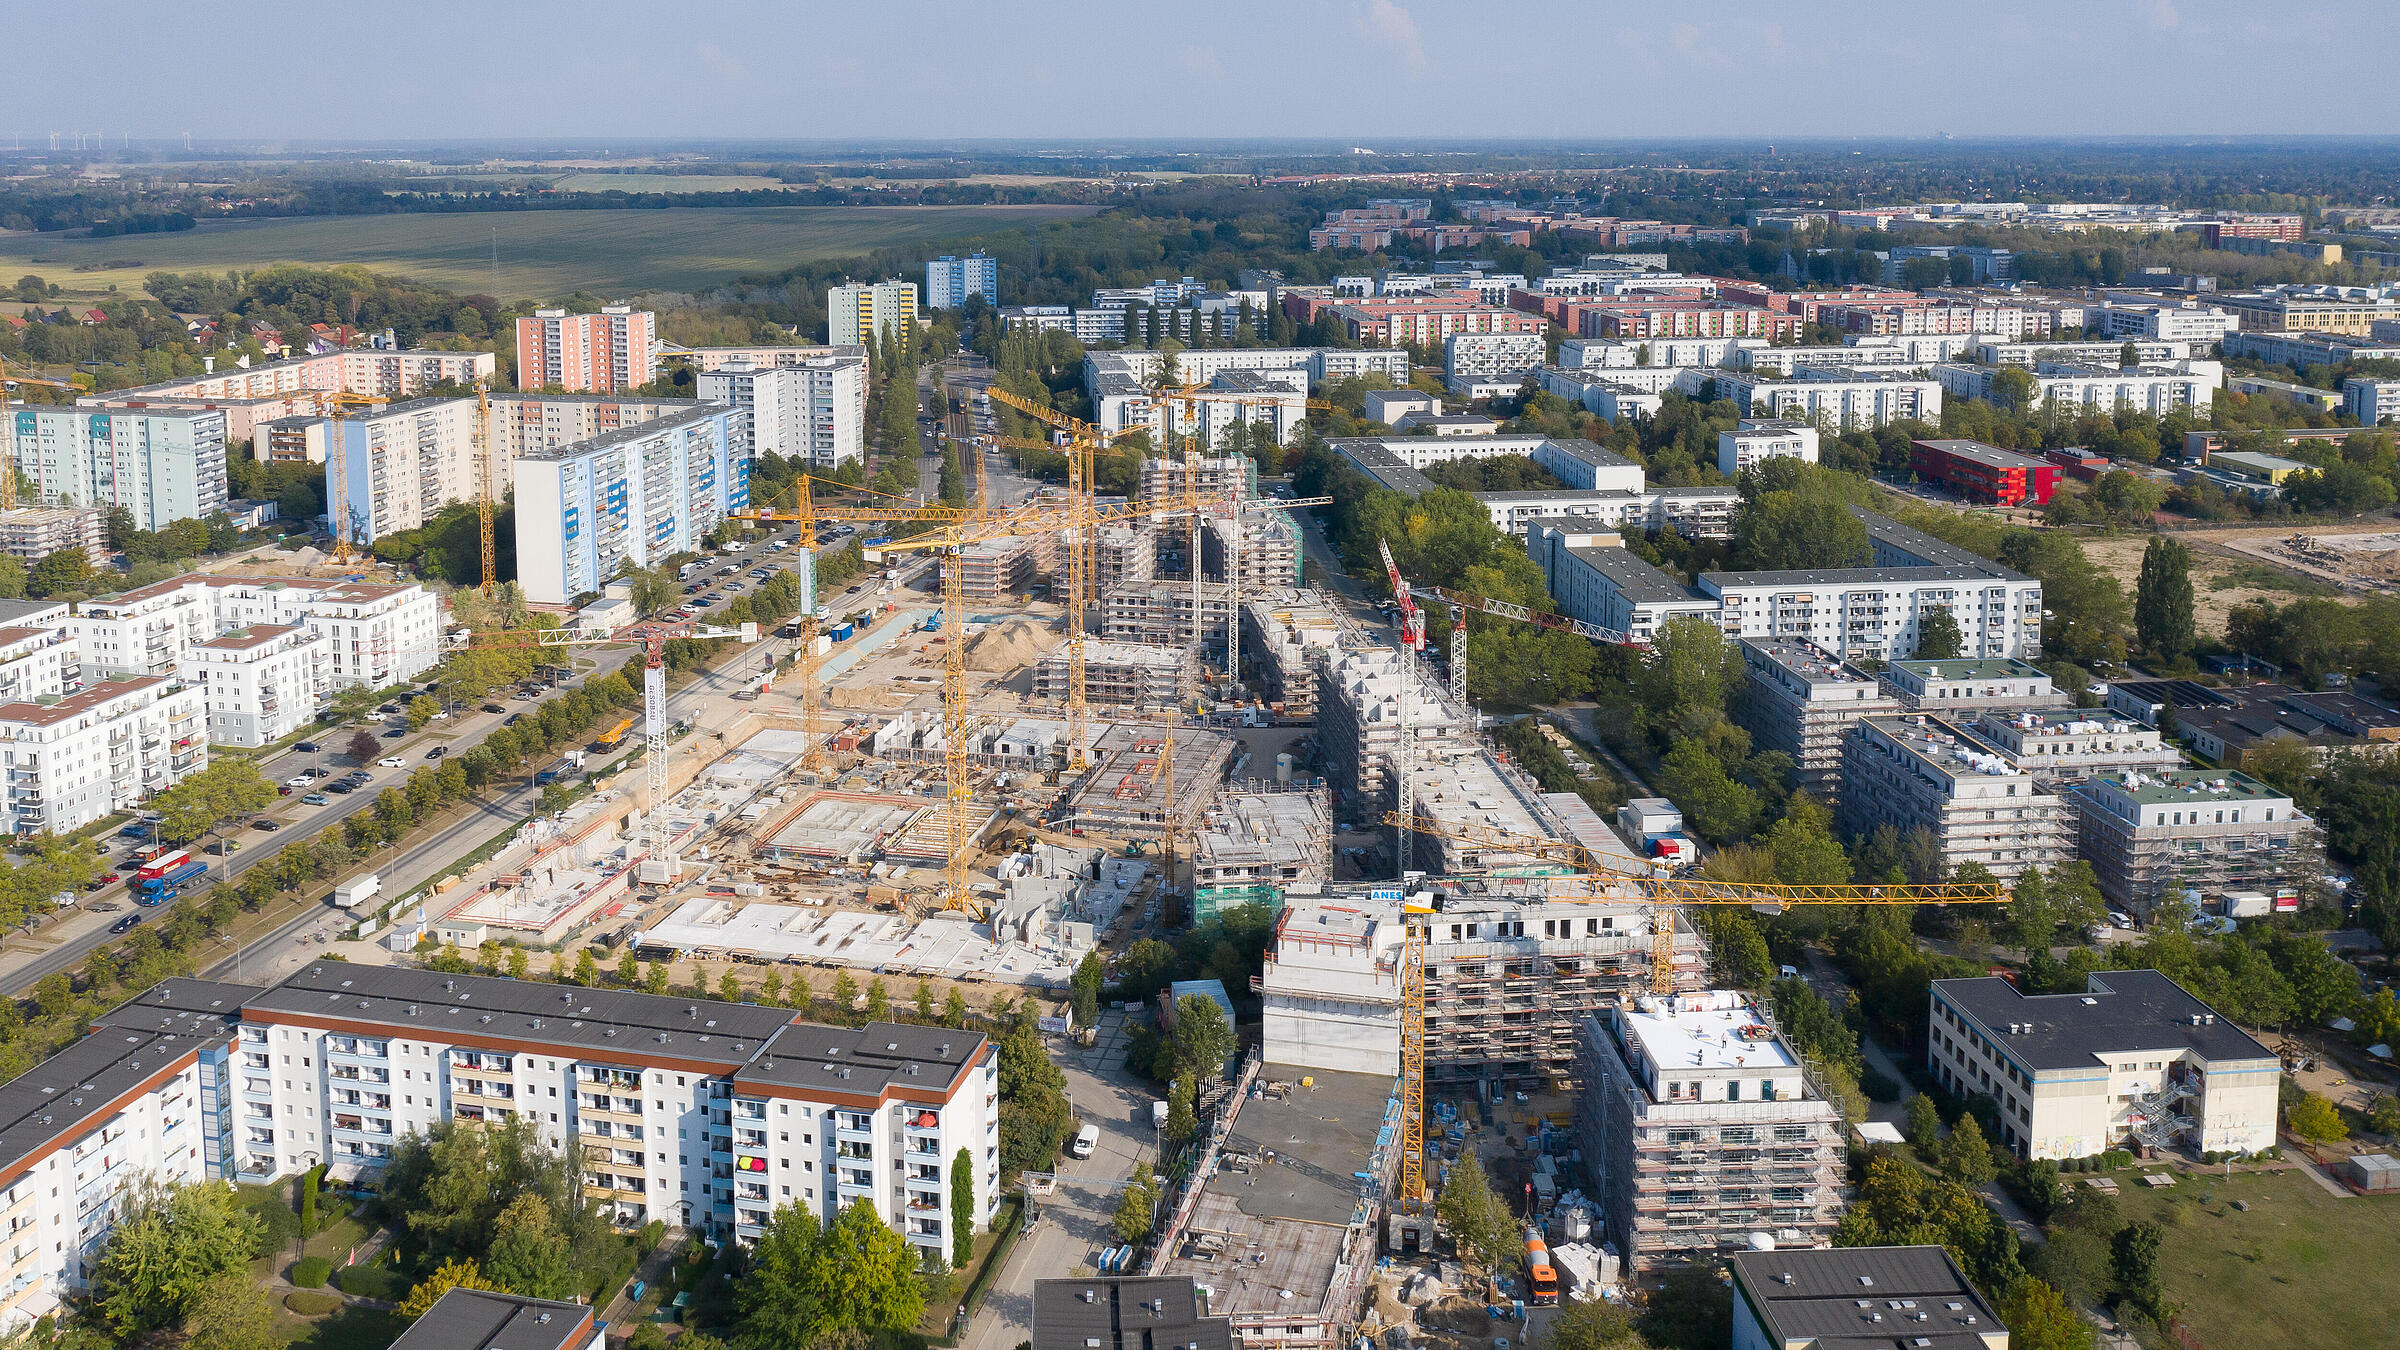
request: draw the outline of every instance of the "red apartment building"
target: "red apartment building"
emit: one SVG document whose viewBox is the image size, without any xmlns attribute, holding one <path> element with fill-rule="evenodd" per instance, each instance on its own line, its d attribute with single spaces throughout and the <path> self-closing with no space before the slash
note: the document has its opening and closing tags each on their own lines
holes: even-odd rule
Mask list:
<svg viewBox="0 0 2400 1350">
<path fill-rule="evenodd" d="M 1960 439 L 1912 440 L 1911 465 L 1920 479 L 1941 484 L 1971 498 L 2004 506 L 2047 505 L 2054 493 L 2061 466 L 2048 460 L 2031 457 L 1972 440 Z"/>
<path fill-rule="evenodd" d="M 1785 339 L 1799 337 L 1805 322 L 1796 315 L 1750 306 L 1717 301 L 1674 299 L 1647 300 L 1612 296 L 1592 303 L 1578 315 L 1577 336 L 1634 340 L 1658 338 L 1742 338 Z"/>
<path fill-rule="evenodd" d="M 1386 346 L 1431 345 L 1457 333 L 1541 333 L 1545 325 L 1540 317 L 1510 309 L 1487 306 L 1472 298 L 1432 295 L 1338 300 L 1326 305 L 1304 305 L 1310 321 L 1319 313 L 1331 313 L 1354 341 Z"/>
<path fill-rule="evenodd" d="M 2220 219 L 2200 222 L 2199 229 L 2205 247 L 2219 248 L 2221 239 L 2231 237 L 2297 242 L 2304 238 L 2304 218 L 2298 214 L 2230 213 Z"/>
</svg>

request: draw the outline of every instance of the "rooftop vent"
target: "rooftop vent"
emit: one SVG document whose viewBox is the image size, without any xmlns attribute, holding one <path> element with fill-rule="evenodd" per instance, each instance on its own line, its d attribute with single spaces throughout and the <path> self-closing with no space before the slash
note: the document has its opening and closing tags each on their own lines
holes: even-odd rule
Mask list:
<svg viewBox="0 0 2400 1350">
<path fill-rule="evenodd" d="M 1857 1280 L 1862 1287 L 1872 1287 L 1874 1283 L 1873 1278 L 1869 1275 L 1860 1275 Z"/>
</svg>

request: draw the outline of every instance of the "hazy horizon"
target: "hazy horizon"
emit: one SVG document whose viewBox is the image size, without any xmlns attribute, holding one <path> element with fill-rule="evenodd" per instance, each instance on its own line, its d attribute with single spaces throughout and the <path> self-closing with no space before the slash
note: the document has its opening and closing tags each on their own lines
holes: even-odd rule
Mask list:
<svg viewBox="0 0 2400 1350">
<path fill-rule="evenodd" d="M 2265 6 L 2222 0 L 2032 0 L 2001 11 L 1834 0 L 1802 7 L 1735 0 L 1705 9 L 1509 0 L 1471 6 L 1415 0 L 1340 0 L 1308 7 L 1229 0 L 1211 9 L 1071 0 L 1018 9 L 958 3 L 718 5 L 679 25 L 622 0 L 488 7 L 432 0 L 396 24 L 390 10 L 232 0 L 202 13 L 151 2 L 133 6 L 96 42 L 89 13 L 46 7 L 17 17 L 18 47 L 33 54 L 0 98 L 7 133 L 31 149 L 85 131 L 149 142 L 391 143 L 917 143 L 1209 141 L 1483 143 L 1757 142 L 1920 139 L 1942 132 L 1961 140 L 2387 137 L 2400 122 L 2400 89 L 2371 80 L 2345 86 L 2340 100 L 2309 100 L 2305 83 L 2348 34 L 2371 39 L 2392 11 L 2357 0 Z M 214 94 L 200 71 L 231 75 L 231 96 Z"/>
</svg>

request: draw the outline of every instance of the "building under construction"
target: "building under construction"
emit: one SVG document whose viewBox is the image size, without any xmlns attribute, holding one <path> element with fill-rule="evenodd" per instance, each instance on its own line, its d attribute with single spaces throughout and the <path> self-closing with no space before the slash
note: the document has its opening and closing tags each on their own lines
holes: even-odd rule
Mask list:
<svg viewBox="0 0 2400 1350">
<path fill-rule="evenodd" d="M 1566 860 L 1493 845 L 1488 836 L 1498 834 L 1530 839 L 1566 838 L 1570 832 L 1541 803 L 1538 785 L 1524 780 L 1477 744 L 1462 742 L 1421 748 L 1411 768 L 1413 818 L 1423 826 L 1412 843 L 1414 865 L 1439 874 L 1492 873 L 1529 876 L 1560 875 L 1573 871 Z"/>
<path fill-rule="evenodd" d="M 1101 635 L 1109 641 L 1181 647 L 1190 641 L 1195 586 L 1188 581 L 1170 582 L 1143 581 L 1122 583 L 1101 591 Z M 1198 583 L 1202 650 L 1221 659 L 1225 643 L 1225 627 L 1230 604 L 1230 588 L 1221 583 Z"/>
<path fill-rule="evenodd" d="M 1057 535 L 1023 537 L 1009 536 L 966 545 L 949 562 L 960 569 L 962 596 L 971 602 L 994 602 L 1030 589 L 1041 576 L 1055 572 L 1058 549 Z"/>
<path fill-rule="evenodd" d="M 1154 525 L 1144 523 L 1103 526 L 1096 531 L 1093 550 L 1094 576 L 1097 588 L 1103 590 L 1124 583 L 1149 581 L 1157 575 L 1158 531 Z"/>
<path fill-rule="evenodd" d="M 1330 804 L 1321 782 L 1304 787 L 1262 783 L 1253 791 L 1229 792 L 1205 810 L 1192 842 L 1193 921 L 1204 922 L 1226 909 L 1252 902 L 1280 912 L 1290 896 L 1317 895 L 1328 881 L 1332 822 Z"/>
<path fill-rule="evenodd" d="M 1740 643 L 1748 678 L 1736 703 L 1735 720 L 1752 734 L 1754 749 L 1786 752 L 1796 765 L 1798 786 L 1830 802 L 1838 798 L 1844 738 L 1850 726 L 1863 717 L 1896 713 L 1899 704 L 1873 677 L 1809 643 L 1789 638 L 1747 639 Z"/>
<path fill-rule="evenodd" d="M 1257 462 L 1245 455 L 1228 456 L 1203 456 L 1198 459 L 1198 495 L 1203 499 L 1224 499 L 1230 490 L 1244 500 L 1257 495 Z M 1138 499 L 1155 502 L 1184 500 L 1186 490 L 1185 460 L 1178 455 L 1163 455 L 1144 459 L 1140 478 Z"/>
<path fill-rule="evenodd" d="M 1092 767 L 1069 787 L 1063 798 L 1061 826 L 1075 833 L 1119 839 L 1189 838 L 1224 779 L 1236 745 L 1230 736 L 1199 728 L 1118 723 L 1098 735 L 1089 749 Z M 1165 742 L 1174 741 L 1170 768 Z"/>
<path fill-rule="evenodd" d="M 1241 614 L 1241 653 L 1247 681 L 1271 704 L 1279 705 L 1287 719 L 1313 721 L 1317 712 L 1321 657 L 1337 648 L 1351 631 L 1350 624 L 1327 595 L 1319 590 L 1286 588 L 1254 592 L 1245 587 Z"/>
<path fill-rule="evenodd" d="M 1085 642 L 1086 699 L 1091 703 L 1170 706 L 1177 702 L 1186 650 L 1180 647 L 1156 646 L 1102 640 Z M 1063 702 L 1068 695 L 1070 656 L 1067 644 L 1061 643 L 1044 654 L 1033 668 L 1032 692 L 1035 698 Z"/>
<path fill-rule="evenodd" d="M 1239 549 L 1242 587 L 1245 592 L 1266 587 L 1290 588 L 1301 582 L 1302 549 L 1298 526 L 1284 511 L 1250 511 L 1238 517 L 1209 517 L 1201 536 L 1203 577 L 1217 581 L 1228 581 L 1227 568 L 1233 532 L 1240 529 Z"/>
<path fill-rule="evenodd" d="M 1316 737 L 1320 758 L 1336 796 L 1349 811 L 1361 817 L 1392 809 L 1395 794 L 1389 768 L 1403 752 L 1402 708 L 1404 687 L 1410 754 L 1420 757 L 1459 751 L 1467 745 L 1471 724 L 1467 713 L 1451 704 L 1422 661 L 1405 677 L 1401 653 L 1393 648 L 1376 646 L 1338 646 L 1321 653 Z"/>
<path fill-rule="evenodd" d="M 1705 947 L 1671 907 L 1650 908 L 1628 890 L 1623 902 L 1550 899 L 1553 879 L 1487 877 L 1444 879 L 1428 884 L 1442 906 L 1428 928 L 1425 981 L 1427 1090 L 1495 1099 L 1504 1092 L 1550 1090 L 1575 1079 L 1579 1027 L 1595 1012 L 1619 1006 L 1650 986 L 1652 914 L 1675 926 L 1677 988 L 1696 988 L 1704 977 Z M 1289 898 L 1261 975 L 1264 1053 L 1270 1061 L 1338 1071 L 1391 1074 L 1399 1072 L 1401 922 L 1398 902 L 1379 888 L 1337 884 L 1315 899 Z"/>
</svg>

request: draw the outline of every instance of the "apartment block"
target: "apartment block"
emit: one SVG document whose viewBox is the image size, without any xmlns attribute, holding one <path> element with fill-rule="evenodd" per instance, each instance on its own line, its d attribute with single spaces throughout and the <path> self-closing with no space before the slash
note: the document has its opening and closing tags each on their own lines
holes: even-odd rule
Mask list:
<svg viewBox="0 0 2400 1350">
<path fill-rule="evenodd" d="M 1184 648 L 1086 640 L 1084 653 L 1086 698 L 1093 703 L 1166 706 L 1174 704 L 1180 691 L 1185 653 Z M 1034 666 L 1031 691 L 1035 698 L 1063 702 L 1068 695 L 1070 654 L 1064 642 L 1048 650 Z"/>
<path fill-rule="evenodd" d="M 1805 642 L 1767 637 L 1740 642 L 1747 678 L 1735 709 L 1735 721 L 1751 732 L 1755 750 L 1780 751 L 1793 758 L 1799 787 L 1831 802 L 1840 799 L 1843 747 L 1850 728 L 1862 718 L 1896 713 L 1899 707 L 1872 676 Z"/>
<path fill-rule="evenodd" d="M 2343 410 L 2363 426 L 2374 426 L 2388 419 L 2400 418 L 2400 380 L 2359 377 L 2349 377 L 2342 384 Z"/>
<path fill-rule="evenodd" d="M 2287 325 L 2246 322 L 2227 308 L 2194 303 L 2110 297 L 2085 306 L 2083 319 L 2087 332 L 2110 338 L 2130 338 L 2191 344 L 2196 352 L 2218 345 L 2236 331 L 2271 327 L 2279 329 Z M 2300 330 L 2315 326 L 2304 321 L 2287 326 Z M 2364 334 L 2364 327 L 2353 330 Z"/>
<path fill-rule="evenodd" d="M 1851 725 L 1844 744 L 1838 822 L 1845 836 L 1865 835 L 1886 824 L 1904 835 L 1922 828 L 1937 842 L 1947 867 L 1975 861 L 2006 882 L 2029 868 L 2049 868 L 2076 855 L 2075 814 L 2054 785 L 2019 767 L 1962 723 L 1931 714 L 1868 717 Z"/>
<path fill-rule="evenodd" d="M 2079 1159 L 2117 1148 L 2250 1153 L 2275 1144 L 2281 1064 L 2275 1053 L 2157 970 L 2095 972 L 2082 993 L 2026 995 L 2004 978 L 1936 980 L 1931 987 L 1928 1065 L 1942 1085 L 1962 1095 L 1989 1094 L 2000 1106 L 2003 1128 L 1998 1142 L 2026 1159 Z"/>
<path fill-rule="evenodd" d="M 1732 1350 L 1888 1350 L 1895 1346 L 1952 1350 L 2009 1350 L 2009 1334 L 1988 1299 L 1972 1285 L 1945 1247 L 1929 1245 L 1733 1252 L 1724 1259 L 1734 1288 Z"/>
<path fill-rule="evenodd" d="M 267 579 L 195 574 L 83 602 L 65 624 L 78 642 L 84 664 L 94 677 L 179 675 L 195 646 L 229 632 L 261 625 L 305 627 L 325 636 L 325 676 L 336 688 L 356 683 L 375 689 L 410 678 L 438 663 L 442 604 L 436 596 L 417 585 L 292 578 Z"/>
<path fill-rule="evenodd" d="M 203 375 L 81 396 L 76 405 L 84 408 L 139 407 L 220 411 L 224 416 L 228 444 L 250 444 L 253 457 L 265 457 L 268 451 L 259 434 L 268 422 L 292 416 L 316 416 L 328 411 L 322 393 L 336 392 L 386 399 L 407 398 L 439 385 L 470 386 L 491 381 L 497 367 L 494 353 L 361 348 L 211 370 Z"/>
<path fill-rule="evenodd" d="M 928 262 L 924 294 L 926 309 L 939 310 L 963 307 L 970 297 L 980 296 L 987 305 L 997 307 L 999 299 L 997 262 L 987 254 L 975 253 L 962 258 L 955 255 L 946 255 Z"/>
<path fill-rule="evenodd" d="M 252 443 L 252 457 L 279 464 L 324 464 L 328 459 L 335 422 L 330 418 L 316 413 L 295 413 L 258 424 Z"/>
<path fill-rule="evenodd" d="M 6 827 L 10 834 L 69 833 L 117 812 L 131 810 L 207 765 L 206 727 L 197 690 L 158 676 L 91 682 L 80 691 L 49 702 L 19 702 L 0 706 L 0 762 L 7 774 Z"/>
<path fill-rule="evenodd" d="M 327 512 L 339 538 L 364 546 L 391 534 L 422 528 L 448 503 L 476 499 L 479 407 L 472 398 L 410 400 L 330 423 L 326 464 Z"/>
<path fill-rule="evenodd" d="M 1052 574 L 1057 570 L 1059 542 L 1056 536 L 1008 536 L 968 544 L 942 566 L 955 566 L 960 570 L 962 595 L 967 601 L 994 602 L 1029 590 L 1040 576 Z"/>
<path fill-rule="evenodd" d="M 795 344 L 684 347 L 662 343 L 663 356 L 682 362 L 696 373 L 712 371 L 730 365 L 765 367 L 806 364 L 820 357 L 833 356 L 865 357 L 867 351 L 863 345 Z"/>
<path fill-rule="evenodd" d="M 8 1280 L 0 1286 L 0 1328 L 19 1333 L 40 1317 L 64 1317 L 91 1286 L 95 1262 L 119 1212 L 118 1200 L 138 1178 L 171 1185 L 224 1179 L 231 1121 L 224 1094 L 235 1004 L 217 1008 L 120 1008 L 96 1018 L 92 1032 L 0 1086 L 0 1225 L 6 1225 Z"/>
<path fill-rule="evenodd" d="M 1245 591 L 1241 614 L 1241 652 L 1246 679 L 1267 703 L 1295 721 L 1314 721 L 1318 704 L 1320 655 L 1338 648 L 1350 631 L 1349 620 L 1323 592 L 1310 589 L 1263 593 Z"/>
<path fill-rule="evenodd" d="M 1718 432 L 1718 468 L 1727 478 L 1734 478 L 1771 458 L 1792 458 L 1814 463 L 1819 462 L 1820 438 L 1817 429 L 1808 423 L 1781 419 L 1743 418 L 1733 430 Z"/>
<path fill-rule="evenodd" d="M 563 309 L 542 309 L 515 322 L 519 389 L 607 393 L 630 391 L 656 379 L 659 355 L 654 312 L 610 305 L 596 314 L 571 314 Z"/>
<path fill-rule="evenodd" d="M 32 483 L 41 504 L 129 511 L 137 528 L 155 532 L 180 519 L 202 519 L 224 508 L 229 498 L 225 468 L 226 420 L 224 412 L 207 408 L 167 408 L 40 406 L 15 409 L 14 451 L 17 466 Z"/>
<path fill-rule="evenodd" d="M 730 512 L 747 507 L 750 461 L 738 451 L 747 433 L 745 415 L 728 405 L 704 404 L 564 447 L 528 452 L 514 463 L 516 542 L 521 586 L 534 604 L 565 604 L 577 595 L 596 593 L 626 565 L 647 567 L 674 553 L 692 551 Z"/>
<path fill-rule="evenodd" d="M 1898 421 L 1918 421 L 1939 425 L 1944 388 L 1941 384 L 1878 368 L 1828 366 L 1800 368 L 1792 378 L 1761 372 L 1686 370 L 1678 388 L 1695 397 L 1703 385 L 1713 381 L 1716 396 L 1732 400 L 1744 416 L 1828 423 L 1836 428 L 1877 427 Z"/>
<path fill-rule="evenodd" d="M 105 565 L 108 555 L 102 511 L 92 507 L 27 507 L 0 512 L 0 552 L 30 566 L 53 553 L 71 549 L 83 551 L 95 566 Z"/>
<path fill-rule="evenodd" d="M 1543 365 L 1546 359 L 1546 340 L 1539 332 L 1455 333 L 1445 340 L 1445 377 L 1450 380 L 1469 378 L 1517 381 L 1526 373 Z"/>
<path fill-rule="evenodd" d="M 1546 587 L 1563 615 L 1642 643 L 1651 640 L 1675 617 L 1689 615 L 1717 624 L 1723 609 L 1718 601 L 1685 584 L 1621 546 L 1619 535 L 1581 532 L 1571 525 L 1536 524 L 1528 532 L 1528 554 L 1544 574 Z"/>
<path fill-rule="evenodd" d="M 241 628 L 190 647 L 183 668 L 196 684 L 207 720 L 207 739 L 214 744 L 255 747 L 270 744 L 310 724 L 333 691 L 330 637 L 310 627 L 263 624 Z"/>
<path fill-rule="evenodd" d="M 2182 764 L 2181 752 L 2163 741 L 2155 729 L 2106 711 L 2070 709 L 2045 713 L 2021 709 L 1991 709 L 1971 722 L 1975 734 L 2019 767 L 2059 784 L 2072 784 L 2106 774 L 2159 772 Z M 2087 804 L 2078 798 L 2074 803 L 2079 811 Z"/>
<path fill-rule="evenodd" d="M 1248 499 L 1258 496 L 1256 461 L 1245 455 L 1198 456 L 1196 478 L 1188 472 L 1185 457 L 1169 455 L 1144 458 L 1135 499 L 1153 502 L 1181 502 L 1190 491 L 1205 500 Z"/>
<path fill-rule="evenodd" d="M 1737 991 L 1711 990 L 1689 994 L 1645 995 L 1583 1021 L 1577 1041 L 1577 1076 L 1584 1088 L 1574 1117 L 1585 1168 L 1596 1187 L 1604 1228 L 1631 1271 L 1644 1272 L 1673 1261 L 1751 1249 L 1754 1234 L 1769 1234 L 1779 1248 L 1827 1245 L 1844 1206 L 1844 1123 L 1838 1110 L 1823 1097 L 1798 1055 L 1757 1006 Z"/>
<path fill-rule="evenodd" d="M 1539 335 L 1544 327 L 1541 316 L 1482 304 L 1478 297 L 1432 296 L 1401 296 L 1348 301 L 1331 306 L 1329 311 L 1352 341 L 1382 346 L 1435 345 L 1456 334 L 1525 333 Z"/>
<path fill-rule="evenodd" d="M 888 342 L 901 333 L 914 334 L 918 316 L 918 286 L 914 283 L 894 279 L 876 283 L 853 283 L 829 288 L 827 299 L 830 344 L 837 346 L 866 346 L 871 334 L 877 342 Z"/>
<path fill-rule="evenodd" d="M 2168 767 L 2098 775 L 2073 790 L 2079 812 L 2079 855 L 2092 865 L 2102 891 L 2113 903 L 2146 913 L 2160 899 L 2192 892 L 2213 896 L 2233 892 L 2261 892 L 2273 898 L 2279 910 L 2297 909 L 2300 883 L 2322 872 L 2322 829 L 2284 794 L 2245 774 Z"/>
<path fill-rule="evenodd" d="M 559 394 L 504 392 L 491 395 L 488 431 L 492 441 L 489 462 L 496 501 L 512 489 L 514 461 L 528 454 L 578 444 L 611 432 L 704 407 L 701 400 L 658 398 L 625 394 Z"/>
<path fill-rule="evenodd" d="M 1890 662 L 1879 676 L 1886 690 L 1904 710 L 1970 715 L 1992 710 L 2063 709 L 2073 706 L 2071 696 L 2057 688 L 2047 671 L 2017 658 L 1932 660 L 1909 659 Z"/>
<path fill-rule="evenodd" d="M 1126 582 L 1148 581 L 1155 576 L 1158 550 L 1158 528 L 1144 521 L 1133 525 L 1107 525 L 1097 529 L 1092 548 L 1095 587 L 1101 591 Z"/>
<path fill-rule="evenodd" d="M 1101 635 L 1111 641 L 1181 647 L 1192 640 L 1195 602 L 1199 612 L 1199 641 L 1204 653 L 1222 654 L 1231 606 L 1230 587 L 1222 583 L 1160 582 L 1125 582 L 1102 590 L 1100 600 Z"/>
<path fill-rule="evenodd" d="M 399 1137 L 447 1121 L 531 1120 L 544 1144 L 582 1157 L 584 1196 L 623 1228 L 658 1220 L 730 1240 L 754 1240 L 773 1209 L 793 1205 L 823 1220 L 861 1200 L 919 1250 L 949 1251 L 949 1171 L 959 1151 L 973 1159 L 973 1222 L 986 1224 L 997 1198 L 996 1052 L 975 1032 L 875 1023 L 856 1029 L 807 1025 L 781 1009 L 416 970 L 313 962 L 276 987 L 237 993 L 240 1021 L 226 1109 L 234 1113 L 233 1176 L 265 1182 L 329 1161 L 341 1175 L 379 1170 Z M 168 982 L 128 1006 L 147 1009 L 199 982 Z"/>
<path fill-rule="evenodd" d="M 1440 900 L 1440 913 L 1422 922 L 1426 944 L 1426 1062 L 1429 1091 L 1462 1096 L 1589 1086 L 1578 1055 L 1579 1029 L 1593 1014 L 1627 1003 L 1650 984 L 1652 917 L 1674 922 L 1673 914 L 1637 905 L 1548 900 L 1547 878 L 1447 878 L 1427 883 L 1417 901 Z M 1338 1072 L 1393 1075 L 1399 1070 L 1399 959 L 1404 937 L 1399 903 L 1383 888 L 1336 883 L 1316 898 L 1289 894 L 1260 977 L 1264 1053 L 1268 1062 Z M 1705 951 L 1689 928 L 1677 923 L 1675 982 L 1689 985 L 1705 965 Z"/>
<path fill-rule="evenodd" d="M 2163 414 L 2178 408 L 2207 409 L 2211 404 L 2220 373 L 2213 362 L 2179 362 L 2174 365 L 2118 367 L 2041 361 L 2034 366 L 2037 408 L 2055 406 L 2064 411 L 2093 410 L 2127 410 Z M 2000 368 L 1947 364 L 1935 366 L 1932 372 L 1947 396 L 1993 401 Z M 2188 371 L 2179 366 L 2207 367 Z"/>
<path fill-rule="evenodd" d="M 753 459 L 765 453 L 800 460 L 825 473 L 863 457 L 867 364 L 863 351 L 853 355 L 819 355 L 797 364 L 763 365 L 728 363 L 697 374 L 696 391 L 704 402 L 729 404 L 747 414 L 746 456 Z"/>
<path fill-rule="evenodd" d="M 1236 517 L 1210 516 L 1201 530 L 1201 574 L 1211 580 L 1226 581 L 1237 566 L 1243 590 L 1297 586 L 1301 580 L 1302 550 L 1299 528 L 1287 512 L 1278 511 L 1247 511 Z"/>
<path fill-rule="evenodd" d="M 25 601 L 0 601 L 0 703 L 28 703 L 77 691 L 82 687 L 84 668 L 80 650 L 67 623 L 69 606 L 63 602 Z"/>
<path fill-rule="evenodd" d="M 1319 756 L 1336 798 L 1353 818 L 1371 821 L 1396 805 L 1394 768 L 1404 753 L 1412 758 L 1462 746 L 1471 735 L 1472 713 L 1449 703 L 1446 689 L 1434 679 L 1429 664 L 1417 657 L 1404 666 L 1400 651 L 1386 647 L 1339 647 L 1326 651 L 1321 660 L 1316 740 Z"/>
<path fill-rule="evenodd" d="M 1794 638 L 1810 642 L 1850 661 L 1866 657 L 1884 660 L 1917 650 L 1923 619 L 1937 610 L 1949 610 L 1969 655 L 1994 658 L 2040 653 L 2041 589 L 2039 581 L 1989 564 L 1985 567 L 1872 567 L 1701 574 L 1698 589 L 1721 604 L 1723 627 L 1730 638 Z"/>
</svg>

